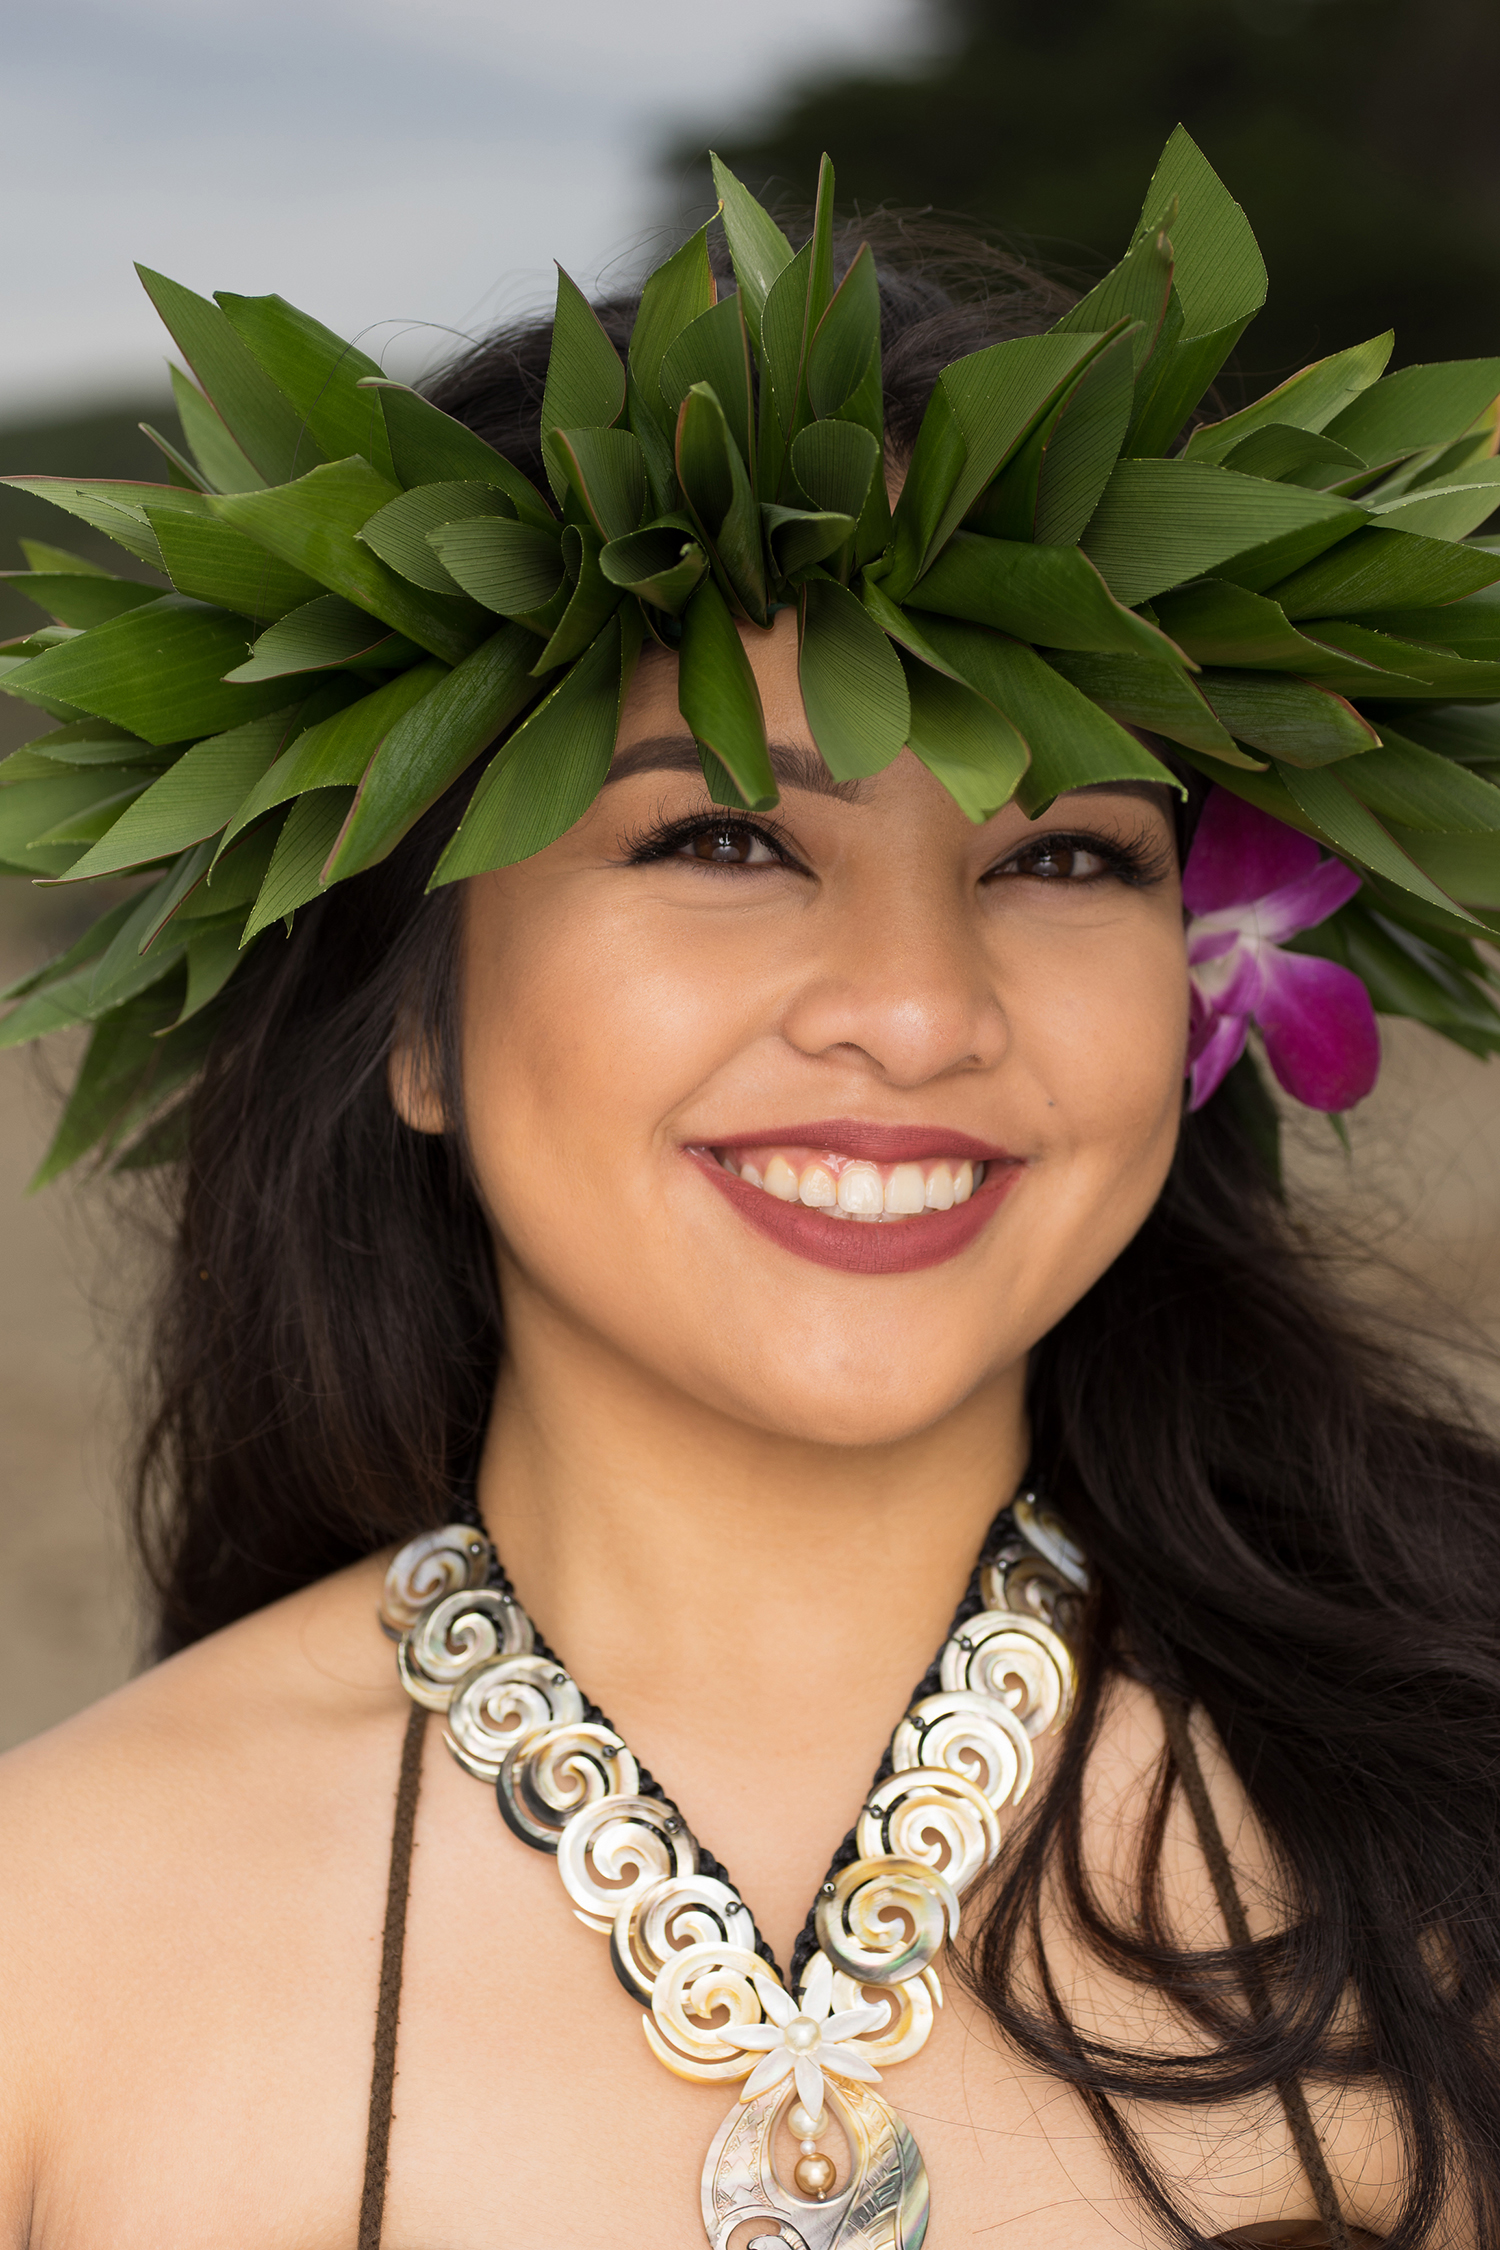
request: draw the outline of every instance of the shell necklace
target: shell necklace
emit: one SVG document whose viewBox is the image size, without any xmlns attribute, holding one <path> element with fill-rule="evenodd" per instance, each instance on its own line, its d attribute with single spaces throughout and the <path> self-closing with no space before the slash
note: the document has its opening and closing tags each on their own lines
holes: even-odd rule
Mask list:
<svg viewBox="0 0 1500 2250">
<path fill-rule="evenodd" d="M 725 1870 L 697 1844 L 678 1811 L 539 1638 L 478 1524 L 455 1524 L 419 1536 L 399 1551 L 386 1576 L 381 1613 L 407 1694 L 446 1717 L 445 1744 L 467 1772 L 494 1786 L 504 1823 L 526 1844 L 552 1855 L 577 1918 L 608 1939 L 615 1976 L 638 2003 L 647 2043 L 668 2068 L 688 2080 L 744 2082 L 704 2161 L 700 2209 L 711 2250 L 725 2250 L 747 2221 L 761 2223 L 742 2250 L 921 2250 L 930 2206 L 925 2166 L 911 2133 L 876 2090 L 882 2071 L 921 2050 L 943 1998 L 934 1958 L 959 1929 L 961 1894 L 998 1856 L 1003 1810 L 1020 1802 L 1032 1780 L 1033 1741 L 1063 1727 L 1075 1694 L 1071 1647 L 1088 1581 L 1083 1556 L 1056 1515 L 1028 1490 L 997 1518 L 946 1643 L 893 1737 L 852 1836 L 839 1848 L 784 1980 Z"/>
</svg>

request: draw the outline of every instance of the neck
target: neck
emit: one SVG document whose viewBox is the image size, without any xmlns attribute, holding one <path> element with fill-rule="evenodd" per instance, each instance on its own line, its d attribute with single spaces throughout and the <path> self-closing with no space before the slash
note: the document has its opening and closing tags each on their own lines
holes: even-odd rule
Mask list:
<svg viewBox="0 0 1500 2250">
<path fill-rule="evenodd" d="M 734 1421 L 667 1384 L 598 1339 L 539 1316 L 515 1324 L 479 1474 L 480 1510 L 520 1597 L 547 1640 L 681 1805 L 690 1825 L 736 1870 L 773 1941 L 796 1924 L 914 1686 L 940 1644 L 990 1522 L 1021 1480 L 1027 1452 L 1019 1366 L 923 1431 L 877 1447 L 830 1446 Z M 755 1865 L 768 1818 L 780 1839 L 776 1868 L 788 1882 L 784 1909 L 767 1897 L 774 1874 Z M 733 1765 L 736 1789 L 719 1779 Z"/>
</svg>

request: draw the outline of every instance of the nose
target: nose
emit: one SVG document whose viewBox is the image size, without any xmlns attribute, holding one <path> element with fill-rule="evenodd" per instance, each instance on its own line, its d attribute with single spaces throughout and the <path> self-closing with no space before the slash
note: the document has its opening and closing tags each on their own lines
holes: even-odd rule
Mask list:
<svg viewBox="0 0 1500 2250">
<path fill-rule="evenodd" d="M 923 882 L 879 883 L 840 891 L 817 910 L 809 957 L 782 1014 L 781 1033 L 801 1054 L 856 1064 L 891 1086 L 916 1087 L 952 1073 L 983 1070 L 1001 1059 L 1008 1037 L 1006 1015 L 974 915 L 958 885 L 935 877 Z"/>
</svg>

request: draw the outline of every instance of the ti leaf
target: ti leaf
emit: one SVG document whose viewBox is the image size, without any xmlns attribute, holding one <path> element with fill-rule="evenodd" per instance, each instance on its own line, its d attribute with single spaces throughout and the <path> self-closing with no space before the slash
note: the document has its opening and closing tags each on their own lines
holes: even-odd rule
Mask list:
<svg viewBox="0 0 1500 2250">
<path fill-rule="evenodd" d="M 1209 669 L 1200 675 L 1197 686 L 1231 734 L 1239 741 L 1295 767 L 1317 767 L 1364 752 L 1379 739 L 1375 729 L 1345 699 L 1311 682 L 1293 677 Z"/>
<path fill-rule="evenodd" d="M 332 592 L 339 594 L 447 662 L 458 662 L 477 644 L 489 625 L 482 612 L 462 599 L 429 594 L 394 572 L 357 536 L 373 515 L 398 495 L 395 486 L 358 458 L 325 465 L 288 485 L 262 492 L 213 497 L 207 504 L 213 514 L 230 523 Z"/>
<path fill-rule="evenodd" d="M 320 595 L 284 616 L 257 639 L 248 659 L 225 677 L 237 683 L 283 678 L 288 675 L 348 666 L 403 667 L 419 655 L 414 643 L 371 620 L 367 613 L 333 595 Z"/>
<path fill-rule="evenodd" d="M 274 683 L 241 687 L 225 685 L 224 674 L 247 656 L 254 629 L 248 620 L 173 595 L 136 609 L 32 660 L 4 683 L 13 692 L 58 696 L 77 708 L 125 726 L 149 742 L 165 744 L 219 731 L 271 711 L 286 702 L 285 690 Z"/>
<path fill-rule="evenodd" d="M 605 577 L 598 562 L 604 543 L 590 527 L 568 525 L 563 534 L 564 557 L 572 588 L 565 607 L 532 669 L 537 676 L 581 657 L 594 642 L 623 599 L 622 591 Z"/>
<path fill-rule="evenodd" d="M 732 615 L 712 582 L 701 588 L 685 611 L 679 657 L 678 706 L 700 749 L 715 756 L 731 778 L 743 805 L 762 810 L 777 802 L 777 788 L 769 760 L 763 711 L 757 682 Z"/>
<path fill-rule="evenodd" d="M 447 669 L 431 658 L 302 730 L 242 800 L 225 829 L 218 850 L 225 851 L 243 831 L 269 811 L 309 791 L 358 785 L 391 728 L 447 676 Z"/>
<path fill-rule="evenodd" d="M 638 643 L 617 611 L 580 662 L 571 668 L 489 762 L 431 881 L 434 887 L 529 858 L 561 836 L 587 811 L 607 775 L 617 733 L 619 714 Z"/>
<path fill-rule="evenodd" d="M 977 502 L 1037 422 L 1047 414 L 1078 371 L 1107 341 L 1098 335 L 1053 334 L 1010 339 L 956 361 L 942 372 L 925 414 L 892 525 L 893 563 L 887 589 L 899 601 Z"/>
<path fill-rule="evenodd" d="M 690 324 L 677 338 L 664 356 L 661 369 L 661 394 L 670 414 L 667 428 L 674 444 L 677 412 L 692 385 L 702 382 L 712 387 L 748 469 L 754 474 L 754 413 L 749 342 L 740 298 L 732 295 Z"/>
<path fill-rule="evenodd" d="M 816 509 L 860 519 L 880 465 L 880 449 L 872 433 L 855 423 L 830 420 L 810 423 L 793 439 L 790 454 L 793 471 L 801 488 Z"/>
<path fill-rule="evenodd" d="M 147 505 L 144 513 L 159 545 L 163 563 L 177 592 L 260 621 L 273 620 L 323 592 L 316 579 L 286 563 L 228 523 Z"/>
<path fill-rule="evenodd" d="M 1075 545 L 1089 522 L 1115 465 L 1130 417 L 1133 396 L 1132 335 L 1127 331 L 1088 362 L 1050 413 L 1036 428 L 969 518 L 972 527 L 1000 538 L 1032 540 L 1045 545 Z"/>
<path fill-rule="evenodd" d="M 561 527 L 555 524 L 546 528 L 489 517 L 444 524 L 427 535 L 438 560 L 459 586 L 489 610 L 518 618 L 546 608 L 566 583 Z"/>
<path fill-rule="evenodd" d="M 813 579 L 802 586 L 799 607 L 799 679 L 809 730 L 825 764 L 838 780 L 880 773 L 904 748 L 910 724 L 909 700 L 902 665 L 888 638 L 852 593 L 830 581 Z"/>
<path fill-rule="evenodd" d="M 677 473 L 689 511 L 727 596 L 753 621 L 765 623 L 766 593 L 760 519 L 742 456 L 731 435 L 720 403 L 708 385 L 694 384 L 679 409 L 676 439 Z"/>
<path fill-rule="evenodd" d="M 880 301 L 878 277 L 872 252 L 867 244 L 860 247 L 816 327 L 809 347 L 807 372 L 808 394 L 814 414 L 821 419 L 840 417 L 860 423 L 878 443 L 883 435 L 880 417 Z"/>
<path fill-rule="evenodd" d="M 640 527 L 647 496 L 646 462 L 638 437 L 628 429 L 558 429 L 552 437 L 553 456 L 603 541 L 619 540 Z"/>
<path fill-rule="evenodd" d="M 1394 345 L 1394 330 L 1305 367 L 1242 411 L 1194 430 L 1184 449 L 1185 458 L 1219 463 L 1250 434 L 1278 424 L 1313 434 L 1321 431 L 1380 379 Z M 1355 460 L 1380 458 L 1355 452 Z"/>
<path fill-rule="evenodd" d="M 670 347 L 716 304 L 716 286 L 708 255 L 706 226 L 654 271 L 644 286 L 629 345 L 628 364 L 644 405 L 664 434 L 670 436 L 681 394 L 673 398 L 662 382 L 663 361 Z M 700 368 L 695 379 L 713 376 Z"/>
<path fill-rule="evenodd" d="M 279 831 L 271 861 L 253 908 L 244 923 L 241 943 L 247 943 L 262 929 L 293 914 L 297 908 L 319 896 L 324 888 L 323 871 L 348 814 L 355 793 L 348 788 L 322 787 L 299 797 Z"/>
<path fill-rule="evenodd" d="M 1195 683 L 1186 673 L 1137 656 L 1051 651 L 1047 659 L 1052 668 L 1123 726 L 1142 728 L 1225 763 L 1258 769 L 1265 764 L 1241 751 Z"/>
<path fill-rule="evenodd" d="M 751 334 L 759 338 L 766 300 L 775 281 L 794 256 L 790 245 L 782 231 L 716 155 L 711 155 L 714 186 L 720 201 L 725 234 Z"/>
<path fill-rule="evenodd" d="M 828 308 L 832 292 L 833 167 L 825 154 L 820 163 L 812 236 L 777 276 L 767 294 L 761 319 L 762 361 L 782 439 L 787 445 L 812 413 L 808 392 L 810 357 L 814 338 Z"/>
<path fill-rule="evenodd" d="M 454 594 L 464 590 L 440 560 L 427 534 L 445 525 L 489 517 L 515 521 L 514 507 L 505 493 L 492 483 L 473 481 L 423 483 L 399 495 L 371 516 L 355 536 L 404 578 L 432 593 Z"/>
<path fill-rule="evenodd" d="M 591 304 L 560 266 L 552 344 L 540 419 L 547 474 L 560 503 L 567 486 L 567 477 L 552 445 L 552 434 L 561 428 L 612 427 L 622 418 L 626 399 L 625 368 Z"/>
<path fill-rule="evenodd" d="M 136 996 L 97 1024 L 50 1146 L 28 1186 L 33 1193 L 71 1167 L 97 1142 L 111 1147 L 154 1088 L 164 1092 L 171 1081 L 171 1059 L 159 1034 L 168 1030 L 179 1009 L 176 999 L 156 989 Z"/>
<path fill-rule="evenodd" d="M 856 519 L 851 515 L 784 507 L 762 502 L 761 515 L 773 561 L 783 579 L 792 579 L 849 547 L 857 529 Z"/>
<path fill-rule="evenodd" d="M 1325 436 L 1276 423 L 1266 423 L 1236 441 L 1222 457 L 1222 464 L 1240 473 L 1334 491 L 1349 497 L 1352 488 L 1370 481 L 1357 457 Z"/>
<path fill-rule="evenodd" d="M 56 477 L 6 476 L 0 483 L 41 498 L 90 524 L 144 562 L 161 569 L 162 554 L 145 512 L 147 504 L 205 517 L 210 511 L 209 496 L 175 486 L 118 480 L 82 482 Z"/>
<path fill-rule="evenodd" d="M 1500 359 L 1484 359 L 1405 368 L 1385 377 L 1356 398 L 1326 425 L 1327 434 L 1372 464 L 1427 446 L 1447 443 L 1462 436 L 1500 393 Z"/>
<path fill-rule="evenodd" d="M 507 624 L 391 724 L 365 772 L 347 822 L 325 870 L 326 882 L 347 877 L 385 857 L 426 810 L 535 697 L 534 638 L 520 625 Z"/>
<path fill-rule="evenodd" d="M 1278 602 L 1227 581 L 1206 578 L 1159 599 L 1153 607 L 1159 625 L 1198 663 L 1345 678 L 1355 674 L 1360 691 L 1379 693 L 1381 674 L 1377 667 L 1360 664 L 1346 653 L 1296 630 Z"/>
<path fill-rule="evenodd" d="M 174 365 L 169 370 L 175 402 L 188 448 L 210 489 L 220 491 L 257 489 L 267 482 L 232 434 L 208 398 Z"/>
<path fill-rule="evenodd" d="M 227 915 L 194 922 L 186 953 L 187 985 L 181 1008 L 171 1028 L 175 1029 L 200 1013 L 218 994 L 238 967 L 245 938 L 244 916 L 237 908 Z"/>
<path fill-rule="evenodd" d="M 1015 793 L 1028 817 L 1037 818 L 1059 794 L 1098 782 L 1144 778 L 1180 791 L 1182 786 L 1151 753 L 1031 648 L 983 627 L 934 617 L 925 623 L 939 653 L 981 694 L 1012 720 L 1030 747 L 1030 767 Z"/>
<path fill-rule="evenodd" d="M 674 615 L 681 612 L 708 569 L 708 557 L 684 518 L 673 523 L 653 525 L 603 547 L 599 557 L 600 572 L 612 584 Z"/>
<path fill-rule="evenodd" d="M 195 745 L 123 813 L 104 838 L 71 869 L 68 880 L 81 881 L 146 865 L 219 833 L 278 756 L 295 727 L 301 708 L 300 702 L 288 702 L 284 685 L 279 709 Z"/>
<path fill-rule="evenodd" d="M 1272 585 L 1267 591 L 1292 620 L 1354 615 L 1409 606 L 1447 605 L 1500 580 L 1500 554 L 1409 533 L 1374 527 L 1355 531 L 1354 535 Z"/>
<path fill-rule="evenodd" d="M 1306 531 L 1332 542 L 1366 522 L 1363 511 L 1337 497 L 1270 483 L 1205 463 L 1126 459 L 1117 464 L 1081 544 L 1119 601 L 1132 606 L 1289 534 Z"/>
<path fill-rule="evenodd" d="M 1500 830 L 1500 788 L 1383 724 L 1380 744 L 1363 753 L 1357 781 L 1358 795 L 1378 817 L 1401 826 L 1442 833 L 1453 831 L 1492 835 Z"/>
<path fill-rule="evenodd" d="M 396 476 L 379 399 L 356 387 L 362 377 L 380 377 L 382 371 L 367 355 L 277 295 L 250 297 L 219 291 L 215 300 L 256 363 L 293 405 L 327 460 L 339 460 L 358 454 L 386 479 Z"/>
<path fill-rule="evenodd" d="M 1500 504 L 1500 461 L 1489 459 L 1474 463 L 1458 480 L 1438 487 L 1423 485 L 1385 502 L 1368 495 L 1365 502 L 1379 528 L 1399 530 L 1454 541 L 1479 528 Z"/>
<path fill-rule="evenodd" d="M 1218 372 L 1246 326 L 1265 301 L 1266 271 L 1247 218 L 1181 125 L 1171 135 L 1147 192 L 1138 236 L 1155 231 L 1161 210 L 1174 195 L 1179 208 L 1171 229 L 1175 298 L 1183 314 L 1180 335 L 1170 341 L 1165 330 L 1138 380 L 1136 414 L 1125 446 L 1134 455 L 1162 453 Z"/>
<path fill-rule="evenodd" d="M 85 574 L 73 571 L 48 572 L 34 569 L 30 572 L 0 572 L 0 582 L 66 624 L 83 630 L 159 598 L 161 587 L 94 573 Z"/>
<path fill-rule="evenodd" d="M 983 823 L 1010 801 L 1030 763 L 1029 746 L 1015 724 L 975 689 L 909 656 L 903 664 L 910 701 L 909 745 L 972 822 Z"/>
<path fill-rule="evenodd" d="M 386 425 L 396 476 L 408 488 L 430 483 L 473 482 L 489 485 L 507 497 L 521 521 L 545 525 L 553 520 L 552 510 L 527 477 L 481 438 L 410 388 L 381 377 L 363 377 L 357 388 L 377 394 Z"/>
<path fill-rule="evenodd" d="M 265 482 L 279 484 L 302 474 L 326 458 L 300 411 L 250 352 L 220 306 L 139 264 L 136 269 L 149 296 L 235 443 Z M 209 473 L 210 481 L 226 491 L 235 488 Z"/>
<path fill-rule="evenodd" d="M 1114 269 L 1053 325 L 1058 333 L 1105 333 L 1123 320 L 1129 324 L 1132 375 L 1140 369 L 1153 352 L 1165 318 L 1173 282 L 1173 254 L 1169 231 L 1177 216 L 1177 201 L 1173 195 L 1151 224 L 1143 221 L 1129 250 Z"/>
<path fill-rule="evenodd" d="M 1139 654 L 1170 665 L 1182 665 L 1183 653 L 1158 628 L 1123 605 L 1113 596 L 1095 564 L 1077 549 L 1015 542 L 959 531 L 910 594 L 909 606 L 989 625 L 1024 640 L 1056 648 Z"/>
</svg>

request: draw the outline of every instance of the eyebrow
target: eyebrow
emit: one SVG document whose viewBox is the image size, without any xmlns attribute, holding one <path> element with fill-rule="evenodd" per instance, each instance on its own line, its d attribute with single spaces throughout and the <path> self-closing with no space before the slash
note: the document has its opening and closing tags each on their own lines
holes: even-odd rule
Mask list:
<svg viewBox="0 0 1500 2250">
<path fill-rule="evenodd" d="M 791 743 L 773 742 L 768 746 L 771 766 L 779 785 L 848 803 L 863 802 L 863 784 L 858 780 L 838 782 L 817 753 Z M 697 742 L 693 736 L 672 734 L 648 738 L 617 754 L 604 785 L 659 771 L 680 772 L 703 778 Z M 1171 815 L 1173 809 L 1171 784 L 1131 778 L 1082 785 L 1068 795 L 1103 793 L 1136 797 Z"/>
<path fill-rule="evenodd" d="M 779 785 L 846 802 L 861 802 L 863 785 L 857 780 L 838 782 L 817 753 L 791 743 L 773 742 L 769 745 L 770 763 Z M 683 772 L 702 778 L 698 746 L 693 736 L 672 734 L 645 739 L 616 754 L 605 785 L 656 771 Z"/>
</svg>

